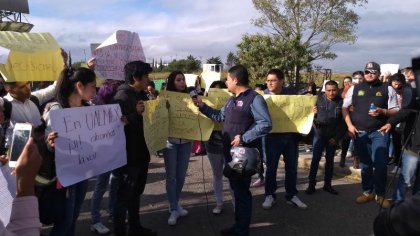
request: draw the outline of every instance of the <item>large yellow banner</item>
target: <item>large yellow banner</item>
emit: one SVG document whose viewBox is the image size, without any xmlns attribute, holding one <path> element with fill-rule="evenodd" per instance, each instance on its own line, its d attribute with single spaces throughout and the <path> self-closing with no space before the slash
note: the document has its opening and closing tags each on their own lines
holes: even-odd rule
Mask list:
<svg viewBox="0 0 420 236">
<path fill-rule="evenodd" d="M 268 106 L 272 121 L 273 127 L 271 132 L 274 133 L 295 132 L 298 133 L 307 134 L 310 132 L 314 116 L 312 109 L 316 103 L 317 98 L 316 96 L 300 95 L 263 95 L 266 101 Z"/>
<path fill-rule="evenodd" d="M 162 91 L 159 97 L 168 99 L 169 105 L 169 137 L 186 139 L 191 140 L 198 140 L 207 141 L 211 134 L 214 126 L 214 122 L 199 112 L 198 108 L 194 105 L 191 98 L 189 94 L 176 92 Z"/>
<path fill-rule="evenodd" d="M 197 107 L 193 104 L 189 94 L 162 91 L 158 99 L 146 102 L 146 109 L 143 115 L 144 131 L 147 144 L 150 152 L 153 153 L 164 148 L 168 137 L 179 138 L 193 140 L 200 140 L 207 141 L 213 130 L 221 130 L 223 124 L 216 124 L 199 112 Z M 316 102 L 317 96 L 297 95 L 264 95 L 272 119 L 273 127 L 272 132 L 280 133 L 289 132 L 308 134 L 311 128 L 314 116 L 312 109 Z M 209 94 L 209 97 L 202 97 L 203 101 L 212 108 L 220 109 L 231 95 L 224 90 L 220 90 Z"/>
<path fill-rule="evenodd" d="M 5 81 L 9 82 L 18 81 L 53 81 L 58 79 L 59 74 L 63 68 L 63 60 L 61 56 L 61 50 L 55 39 L 48 33 L 22 33 L 6 31 L 0 31 L 0 49 L 1 53 L 0 68 L 0 72 Z"/>
<path fill-rule="evenodd" d="M 169 115 L 168 110 L 166 106 L 167 100 L 165 99 L 158 99 L 156 100 L 151 100 L 146 102 L 145 106 L 145 110 L 143 114 L 143 121 L 145 140 L 150 153 L 155 153 L 160 150 L 166 147 L 166 143 L 169 132 Z"/>
</svg>

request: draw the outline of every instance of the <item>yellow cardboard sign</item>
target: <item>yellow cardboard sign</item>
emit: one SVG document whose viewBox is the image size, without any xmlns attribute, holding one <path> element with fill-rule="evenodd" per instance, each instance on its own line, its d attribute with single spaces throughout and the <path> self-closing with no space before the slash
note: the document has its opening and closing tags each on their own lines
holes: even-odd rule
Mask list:
<svg viewBox="0 0 420 236">
<path fill-rule="evenodd" d="M 202 114 L 198 109 L 193 103 L 191 98 L 189 94 L 176 92 L 162 91 L 159 97 L 163 97 L 167 99 L 169 103 L 169 137 L 186 139 L 191 140 L 198 140 L 207 141 L 211 134 L 214 126 L 214 122 Z"/>
<path fill-rule="evenodd" d="M 55 39 L 48 33 L 22 33 L 6 31 L 0 31 L 0 47 L 11 50 L 7 56 L 6 64 L 0 64 L 0 72 L 5 81 L 9 82 L 20 81 L 52 81 L 57 80 L 60 73 L 63 68 L 63 60 L 61 56 L 61 50 Z"/>
<path fill-rule="evenodd" d="M 214 107 L 210 105 L 203 99 L 203 102 L 204 100 L 206 104 L 215 109 L 221 109 L 233 95 L 232 93 L 231 93 L 226 89 L 210 88 L 208 92 L 208 99 L 212 100 L 214 104 Z M 218 131 L 222 131 L 223 129 L 223 122 L 220 123 L 216 122 L 215 121 L 214 130 Z"/>
<path fill-rule="evenodd" d="M 167 100 L 165 99 L 148 100 L 145 105 L 145 110 L 143 114 L 143 119 L 144 133 L 146 144 L 148 148 L 150 153 L 154 153 L 166 147 L 166 143 L 168 135 L 169 123 L 169 115 L 168 110 L 166 106 Z"/>
<path fill-rule="evenodd" d="M 295 132 L 304 134 L 308 134 L 311 130 L 314 114 L 312 111 L 313 108 L 316 103 L 317 98 L 316 96 L 298 95 L 263 95 L 267 103 L 271 117 L 273 127 L 271 132 L 274 133 Z"/>
</svg>

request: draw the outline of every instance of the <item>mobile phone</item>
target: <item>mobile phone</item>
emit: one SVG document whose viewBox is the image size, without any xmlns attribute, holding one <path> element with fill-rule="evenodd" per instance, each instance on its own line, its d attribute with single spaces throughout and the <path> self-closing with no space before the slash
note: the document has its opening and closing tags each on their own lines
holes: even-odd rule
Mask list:
<svg viewBox="0 0 420 236">
<path fill-rule="evenodd" d="M 28 123 L 16 123 L 14 127 L 13 132 L 11 147 L 9 153 L 9 160 L 8 162 L 10 167 L 16 167 L 16 163 L 25 146 L 31 135 L 32 129 L 32 125 Z"/>
</svg>

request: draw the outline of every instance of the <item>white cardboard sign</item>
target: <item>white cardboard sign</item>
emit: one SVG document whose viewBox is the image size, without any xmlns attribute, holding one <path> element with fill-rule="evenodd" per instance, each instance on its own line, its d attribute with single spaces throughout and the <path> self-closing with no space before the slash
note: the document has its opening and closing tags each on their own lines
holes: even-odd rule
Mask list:
<svg viewBox="0 0 420 236">
<path fill-rule="evenodd" d="M 124 67 L 128 62 L 140 60 L 146 63 L 146 60 L 140 39 L 138 33 L 123 30 L 119 30 L 114 33 L 93 51 L 93 55 L 96 59 L 95 72 L 97 72 L 101 78 L 105 79 L 120 80 L 124 80 Z"/>
<path fill-rule="evenodd" d="M 124 124 L 120 119 L 122 114 L 120 106 L 117 104 L 110 105 L 91 106 L 83 107 L 53 110 L 50 115 L 52 128 L 58 135 L 55 141 L 55 159 L 57 176 L 61 183 L 65 187 L 97 175 L 113 170 L 126 164 L 127 160 L 126 147 L 126 141 L 124 131 Z"/>
</svg>

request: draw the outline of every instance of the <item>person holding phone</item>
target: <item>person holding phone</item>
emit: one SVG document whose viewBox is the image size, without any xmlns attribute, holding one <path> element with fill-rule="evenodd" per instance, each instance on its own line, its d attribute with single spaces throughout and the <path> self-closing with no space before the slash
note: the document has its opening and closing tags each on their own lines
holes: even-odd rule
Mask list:
<svg viewBox="0 0 420 236">
<path fill-rule="evenodd" d="M 27 235 L 40 235 L 41 225 L 39 218 L 38 202 L 34 192 L 35 177 L 40 167 L 42 160 L 42 158 L 39 153 L 37 147 L 34 143 L 32 138 L 30 138 L 19 155 L 14 171 L 16 178 L 16 197 L 13 202 L 10 220 L 7 226 L 4 226 L 0 220 L 0 235 L 8 236 Z M 3 161 L 2 164 L 6 164 Z"/>
<path fill-rule="evenodd" d="M 88 101 L 92 99 L 96 93 L 96 75 L 92 70 L 85 68 L 74 69 L 70 67 L 64 69 L 60 74 L 57 84 L 56 93 L 55 95 L 56 101 L 54 105 L 50 106 L 50 110 L 44 115 L 47 125 L 46 131 L 47 137 L 47 144 L 50 150 L 54 152 L 54 141 L 58 134 L 51 129 L 50 111 L 59 109 L 63 109 L 77 107 L 89 106 Z M 85 180 L 69 186 L 65 188 L 66 192 L 66 196 L 64 210 L 64 217 L 55 220 L 54 225 L 50 233 L 51 236 L 71 236 L 75 235 L 75 231 L 76 221 L 79 215 L 80 210 L 86 194 L 88 184 L 88 180 Z"/>
</svg>

